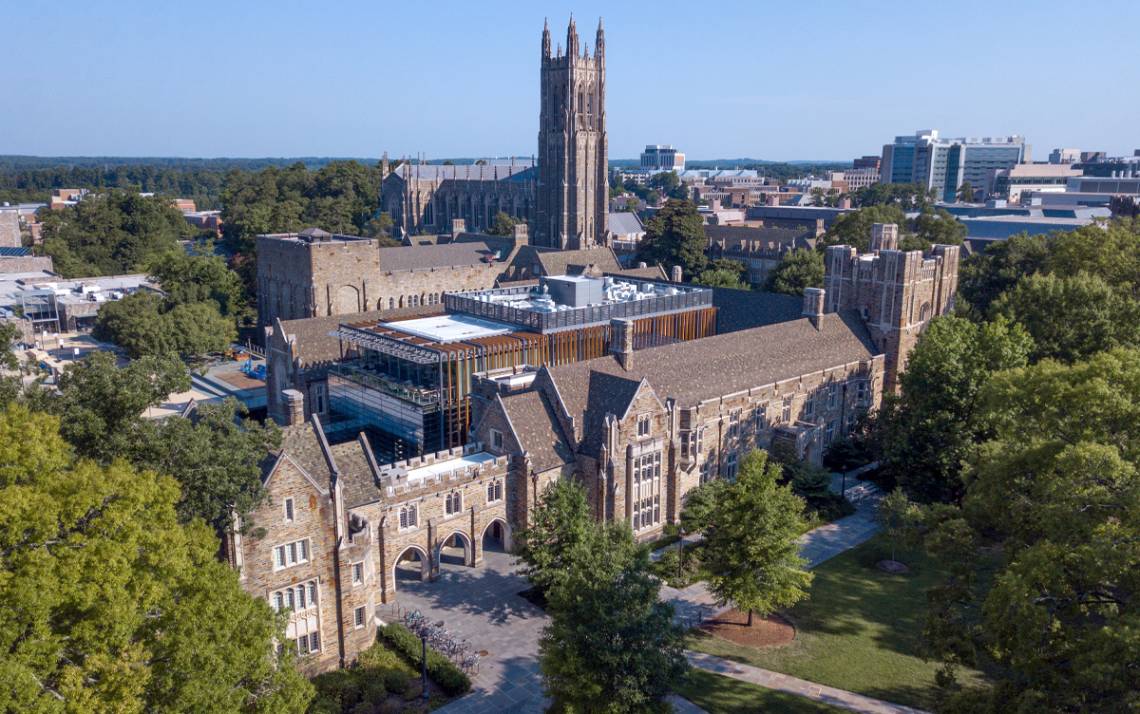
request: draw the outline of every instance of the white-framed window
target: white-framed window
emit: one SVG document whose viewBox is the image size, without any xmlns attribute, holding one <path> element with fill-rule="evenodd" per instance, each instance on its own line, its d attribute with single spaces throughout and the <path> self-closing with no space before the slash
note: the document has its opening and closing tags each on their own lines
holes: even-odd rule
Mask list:
<svg viewBox="0 0 1140 714">
<path fill-rule="evenodd" d="M 366 618 L 366 609 L 364 606 L 355 608 L 354 613 L 354 628 L 358 629 L 365 626 Z"/>
<path fill-rule="evenodd" d="M 502 481 L 496 479 L 487 483 L 487 503 L 493 503 L 502 500 Z"/>
<path fill-rule="evenodd" d="M 352 570 L 352 582 L 353 586 L 361 585 L 364 581 L 364 562 L 357 562 L 352 564 L 351 568 Z"/>
<path fill-rule="evenodd" d="M 316 579 L 305 582 L 289 586 L 270 593 L 269 598 L 271 606 L 275 611 L 304 611 L 318 606 L 318 585 Z"/>
<path fill-rule="evenodd" d="M 767 428 L 767 417 L 766 412 L 767 404 L 762 404 L 757 406 L 753 413 L 753 425 L 754 431 L 758 434 Z"/>
<path fill-rule="evenodd" d="M 790 423 L 792 419 L 792 397 L 788 396 L 783 399 L 781 415 L 781 423 Z"/>
<path fill-rule="evenodd" d="M 858 405 L 863 406 L 869 405 L 870 401 L 869 392 L 869 384 L 867 380 L 859 380 L 856 385 L 856 396 Z"/>
<path fill-rule="evenodd" d="M 401 507 L 400 506 L 398 522 L 400 531 L 417 527 L 418 517 L 418 509 L 417 504 L 409 504 Z"/>
<path fill-rule="evenodd" d="M 491 429 L 490 434 L 492 446 L 497 449 L 502 449 L 504 442 L 503 433 L 496 429 Z"/>
<path fill-rule="evenodd" d="M 284 519 L 286 522 L 290 522 L 294 521 L 295 514 L 294 509 L 294 501 L 291 497 L 284 499 Z"/>
<path fill-rule="evenodd" d="M 637 424 L 637 433 L 638 437 L 648 436 L 651 431 L 651 418 L 649 414 L 638 415 Z"/>
<path fill-rule="evenodd" d="M 309 561 L 309 539 L 303 539 L 301 540 L 276 546 L 274 549 L 274 570 L 279 570 Z"/>
<path fill-rule="evenodd" d="M 828 388 L 828 407 L 833 409 L 838 406 L 840 389 L 839 388 L 839 383 L 834 381 L 829 383 Z"/>
<path fill-rule="evenodd" d="M 446 495 L 445 510 L 445 515 L 453 515 L 462 511 L 462 494 L 456 490 Z"/>
<path fill-rule="evenodd" d="M 815 406 L 815 399 L 814 395 L 808 395 L 804 402 L 803 411 L 805 418 L 810 418 L 814 416 Z"/>
<path fill-rule="evenodd" d="M 661 451 L 646 453 L 634 458 L 632 479 L 633 489 L 631 495 L 633 505 L 632 510 L 632 527 L 635 531 L 650 527 L 660 522 Z"/>
</svg>

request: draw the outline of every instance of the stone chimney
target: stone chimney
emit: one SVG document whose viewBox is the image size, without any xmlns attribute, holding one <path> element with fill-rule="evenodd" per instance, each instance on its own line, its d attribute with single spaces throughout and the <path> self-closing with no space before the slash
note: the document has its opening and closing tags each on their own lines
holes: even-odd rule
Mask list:
<svg viewBox="0 0 1140 714">
<path fill-rule="evenodd" d="M 291 426 L 303 423 L 305 419 L 304 395 L 299 390 L 293 389 L 285 389 L 281 392 L 283 399 L 282 421 L 281 426 Z"/>
<path fill-rule="evenodd" d="M 765 205 L 771 207 L 776 207 L 780 205 L 779 197 L 777 193 L 769 192 L 765 194 Z"/>
<path fill-rule="evenodd" d="M 632 368 L 634 348 L 634 323 L 631 319 L 619 318 L 614 318 L 610 320 L 611 330 L 611 351 L 624 370 L 628 371 Z"/>
<path fill-rule="evenodd" d="M 525 222 L 515 223 L 513 230 L 513 236 L 516 246 L 527 245 L 529 244 L 528 226 Z"/>
<path fill-rule="evenodd" d="M 804 289 L 802 316 L 808 317 L 812 324 L 818 330 L 820 326 L 825 309 L 826 299 L 826 290 L 819 288 L 815 288 L 809 287 Z"/>
<path fill-rule="evenodd" d="M 459 235 L 466 232 L 466 226 L 465 219 L 460 218 L 451 220 L 451 235 L 453 239 L 457 239 Z"/>
<path fill-rule="evenodd" d="M 670 277 L 671 281 L 675 283 L 681 283 L 683 279 L 683 268 L 679 265 L 674 265 L 671 270 Z"/>
<path fill-rule="evenodd" d="M 839 202 L 839 209 L 848 209 L 852 208 L 852 202 L 850 196 L 843 196 Z"/>
<path fill-rule="evenodd" d="M 639 261 L 636 267 L 639 269 L 644 269 L 648 267 L 646 262 L 644 261 Z"/>
<path fill-rule="evenodd" d="M 876 253 L 886 250 L 898 250 L 898 226 L 895 224 L 888 224 L 876 223 L 872 225 L 871 236 L 871 250 Z"/>
</svg>

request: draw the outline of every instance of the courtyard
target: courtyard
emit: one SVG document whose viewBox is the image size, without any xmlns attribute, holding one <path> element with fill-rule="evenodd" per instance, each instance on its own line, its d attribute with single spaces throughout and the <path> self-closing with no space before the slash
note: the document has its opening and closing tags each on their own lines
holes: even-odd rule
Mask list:
<svg viewBox="0 0 1140 714">
<path fill-rule="evenodd" d="M 503 551 L 501 545 L 489 538 L 484 541 L 484 561 L 476 567 L 464 566 L 464 547 L 448 546 L 441 551 L 439 577 L 432 581 L 420 581 L 420 563 L 405 561 L 397 568 L 397 590 L 395 602 L 381 607 L 378 614 L 385 621 L 399 620 L 406 611 L 418 610 L 434 623 L 441 623 L 454 638 L 467 640 L 474 650 L 482 653 L 479 671 L 472 676 L 472 693 L 438 710 L 458 714 L 478 714 L 496 712 L 541 712 L 545 708 L 538 667 L 538 643 L 546 618 L 544 612 L 517 594 L 529 587 L 525 579 L 516 573 L 513 556 Z"/>
</svg>

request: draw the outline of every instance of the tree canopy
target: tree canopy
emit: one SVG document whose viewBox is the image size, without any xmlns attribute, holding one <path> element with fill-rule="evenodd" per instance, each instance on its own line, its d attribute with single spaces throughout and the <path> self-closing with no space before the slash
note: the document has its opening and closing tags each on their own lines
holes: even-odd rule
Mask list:
<svg viewBox="0 0 1140 714">
<path fill-rule="evenodd" d="M 186 359 L 199 358 L 209 353 L 223 351 L 236 339 L 237 333 L 234 320 L 221 315 L 214 301 L 175 304 L 154 293 L 138 292 L 102 306 L 96 318 L 93 334 L 97 339 L 111 342 L 123 348 L 134 358 L 176 353 Z"/>
<path fill-rule="evenodd" d="M 545 594 L 566 572 L 571 553 L 578 544 L 587 538 L 593 521 L 585 491 L 577 482 L 567 479 L 561 479 L 549 485 L 542 495 L 539 503 L 531 515 L 531 525 L 516 535 L 516 554 L 524 566 L 523 572 L 534 587 Z"/>
<path fill-rule="evenodd" d="M 732 603 L 739 609 L 748 611 L 751 626 L 753 611 L 765 616 L 780 608 L 787 607 L 807 597 L 812 577 L 798 551 L 797 538 L 804 529 L 804 502 L 786 485 L 779 485 L 781 465 L 769 461 L 765 451 L 753 451 L 742 459 L 736 480 L 727 484 L 717 495 L 705 534 L 705 543 L 702 562 L 709 575 L 709 591 L 722 603 Z"/>
<path fill-rule="evenodd" d="M 640 243 L 638 259 L 651 264 L 660 264 L 669 269 L 674 265 L 681 265 L 686 276 L 696 276 L 704 270 L 708 261 L 706 257 L 707 240 L 702 219 L 693 203 L 685 200 L 669 199 L 665 204 L 646 224 L 646 234 Z"/>
<path fill-rule="evenodd" d="M 784 254 L 775 268 L 769 273 L 766 286 L 769 291 L 791 295 L 802 296 L 805 288 L 812 287 L 822 287 L 825 274 L 824 258 L 822 252 L 805 248 L 791 250 Z"/>
<path fill-rule="evenodd" d="M 145 272 L 158 256 L 179 248 L 178 241 L 196 237 L 198 233 L 171 204 L 169 198 L 157 196 L 142 196 L 135 192 L 113 190 L 87 196 L 75 205 L 56 210 L 40 211 L 43 228 L 43 252 L 52 257 L 55 270 L 67 278 Z"/>
<path fill-rule="evenodd" d="M 180 525 L 175 508 L 180 492 L 172 478 L 136 470 L 121 460 L 106 466 L 75 460 L 59 433 L 58 419 L 15 405 L 0 414 L 0 578 L 0 672 L 5 685 L 0 690 L 0 708 L 10 711 L 169 711 L 173 712 L 228 711 L 270 712 L 303 710 L 312 696 L 312 688 L 287 660 L 275 656 L 273 642 L 283 634 L 268 603 L 243 592 L 233 571 L 216 559 L 218 541 L 200 521 Z"/>
</svg>

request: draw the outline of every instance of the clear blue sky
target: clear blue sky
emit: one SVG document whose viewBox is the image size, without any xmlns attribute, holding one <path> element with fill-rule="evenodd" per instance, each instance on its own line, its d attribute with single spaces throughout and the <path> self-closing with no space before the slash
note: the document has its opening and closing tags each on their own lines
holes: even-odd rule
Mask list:
<svg viewBox="0 0 1140 714">
<path fill-rule="evenodd" d="M 572 10 L 581 36 L 592 39 L 598 16 L 604 14 L 607 38 L 608 119 L 611 158 L 634 157 L 645 143 L 674 143 L 692 158 L 843 159 L 878 151 L 892 136 L 931 126 L 951 135 L 1024 134 L 1039 159 L 1059 145 L 1129 154 L 1140 145 L 1140 60 L 1136 40 L 1140 1 L 999 2 L 744 1 L 631 3 L 578 0 L 568 3 L 454 1 L 264 2 L 240 0 L 175 3 L 97 0 L 69 3 L 28 1 L 9 3 L 3 13 L 4 102 L 0 102 L 0 153 L 153 156 L 371 156 L 425 153 L 430 157 L 533 154 L 537 129 L 540 31 L 547 15 L 557 43 Z"/>
</svg>

